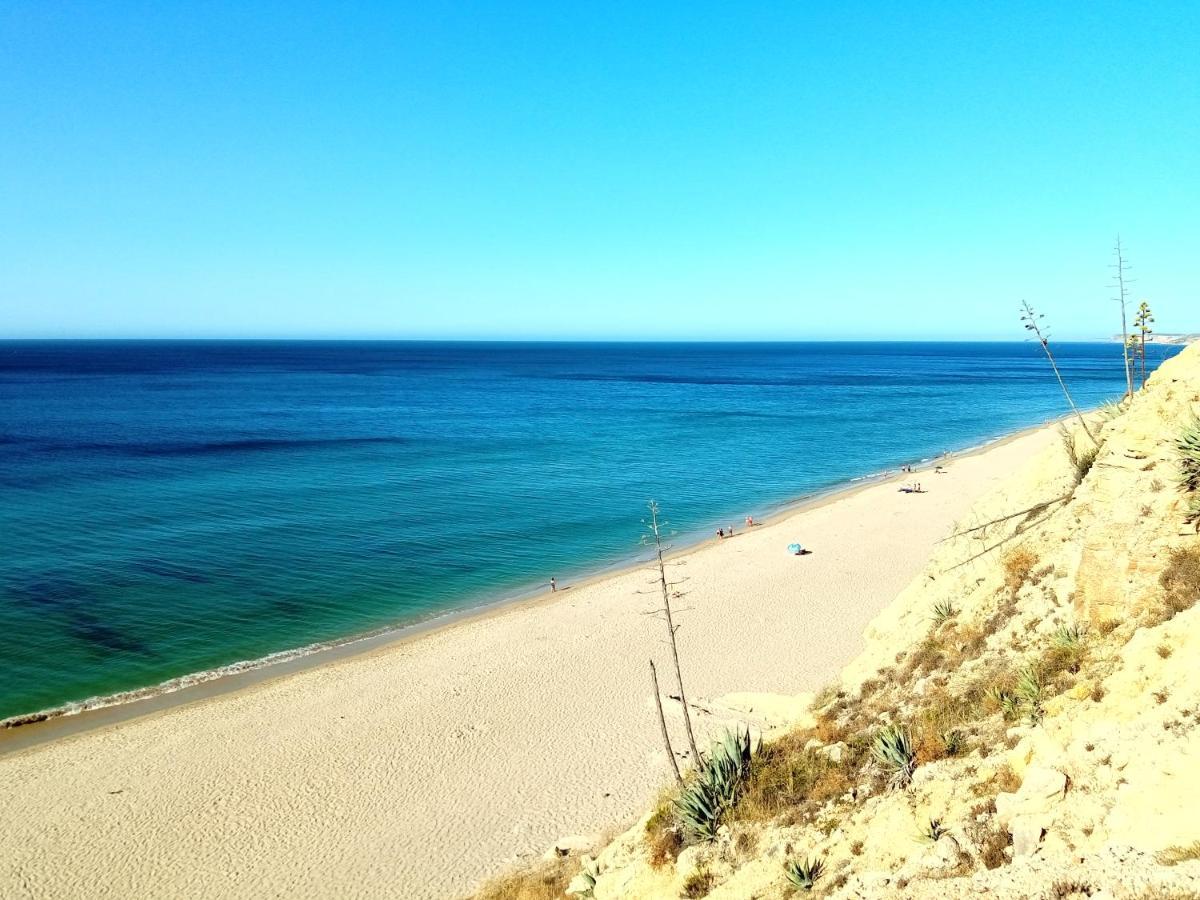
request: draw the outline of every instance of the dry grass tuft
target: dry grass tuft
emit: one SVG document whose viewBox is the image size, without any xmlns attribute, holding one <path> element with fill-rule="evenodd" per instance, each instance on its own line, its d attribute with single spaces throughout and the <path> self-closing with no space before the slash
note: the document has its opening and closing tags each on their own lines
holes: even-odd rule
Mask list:
<svg viewBox="0 0 1200 900">
<path fill-rule="evenodd" d="M 564 895 L 566 889 L 579 867 L 578 859 L 565 858 L 538 865 L 534 868 L 516 871 L 499 877 L 489 882 L 475 895 L 474 900 L 560 900 Z"/>
<path fill-rule="evenodd" d="M 1106 637 L 1112 634 L 1120 625 L 1120 621 L 1115 619 L 1106 619 L 1097 626 L 1098 631 L 1104 636 Z"/>
<path fill-rule="evenodd" d="M 1027 547 L 1021 546 L 1009 550 L 1002 558 L 1002 566 L 1005 576 L 1005 587 L 1011 592 L 1015 594 L 1029 578 L 1038 562 L 1038 557 Z"/>
<path fill-rule="evenodd" d="M 693 900 L 707 896 L 714 886 L 715 880 L 711 872 L 706 868 L 701 867 L 694 872 L 683 882 L 681 897 Z"/>
<path fill-rule="evenodd" d="M 1074 880 L 1055 881 L 1050 894 L 1051 900 L 1083 900 L 1092 896 L 1093 888 L 1087 883 Z"/>
<path fill-rule="evenodd" d="M 1021 780 L 1016 774 L 1010 766 L 1006 765 L 1001 767 L 991 781 L 991 785 L 995 788 L 997 793 L 1014 793 L 1021 787 Z"/>
<path fill-rule="evenodd" d="M 1200 860 L 1200 839 L 1186 845 L 1177 845 L 1166 849 L 1157 854 L 1157 859 L 1162 865 L 1172 866 L 1194 860 Z"/>
<path fill-rule="evenodd" d="M 852 737 L 847 741 L 840 762 L 834 762 L 826 754 L 804 747 L 813 736 L 813 731 L 800 730 L 765 745 L 752 761 L 750 775 L 733 813 L 734 821 L 762 822 L 780 819 L 790 824 L 808 821 L 828 801 L 853 791 L 865 776 L 869 758 L 869 744 L 865 737 Z"/>
<path fill-rule="evenodd" d="M 651 867 L 658 868 L 675 862 L 684 846 L 683 833 L 673 815 L 669 798 L 663 797 L 659 802 L 645 826 L 645 838 Z"/>
<path fill-rule="evenodd" d="M 1008 858 L 1005 852 L 1011 841 L 1008 831 L 997 823 L 991 817 L 983 821 L 973 821 L 964 828 L 964 833 L 973 846 L 980 863 L 987 869 L 995 869 L 1007 863 Z"/>
<path fill-rule="evenodd" d="M 1167 565 L 1160 576 L 1159 583 L 1163 590 L 1162 604 L 1155 617 L 1155 624 L 1160 624 L 1194 605 L 1200 598 L 1200 547 L 1176 548 L 1171 553 Z"/>
</svg>

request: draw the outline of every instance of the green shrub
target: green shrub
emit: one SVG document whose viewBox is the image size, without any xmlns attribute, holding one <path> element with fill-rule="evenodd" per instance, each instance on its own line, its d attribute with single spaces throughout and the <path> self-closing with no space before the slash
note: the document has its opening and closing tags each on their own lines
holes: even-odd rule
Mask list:
<svg viewBox="0 0 1200 900">
<path fill-rule="evenodd" d="M 811 891 L 816 881 L 820 878 L 824 871 L 824 861 L 820 857 L 802 860 L 792 860 L 787 862 L 784 867 L 785 875 L 790 884 L 798 891 Z"/>
</svg>

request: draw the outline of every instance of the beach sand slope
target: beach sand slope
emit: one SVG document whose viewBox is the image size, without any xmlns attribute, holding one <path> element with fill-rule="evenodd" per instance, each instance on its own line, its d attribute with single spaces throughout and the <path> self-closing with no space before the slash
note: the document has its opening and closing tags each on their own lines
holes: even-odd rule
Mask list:
<svg viewBox="0 0 1200 900">
<path fill-rule="evenodd" d="M 664 693 L 674 692 L 662 622 L 646 613 L 658 605 L 653 572 L 641 567 L 560 592 L 551 599 L 517 604 L 377 650 L 0 757 L 0 896 L 9 898 L 338 896 L 343 897 L 443 897 L 463 894 L 485 876 L 545 848 L 565 833 L 613 828 L 629 821 L 668 779 L 646 662 L 656 659 Z M 935 543 L 976 500 L 1027 458 L 1057 439 L 1052 428 L 1043 428 L 952 462 L 944 476 L 925 472 L 868 486 L 674 558 L 669 573 L 684 593 L 676 611 L 684 675 L 703 732 L 735 716 L 765 725 L 786 717 L 788 704 L 752 695 L 793 695 L 817 689 L 861 650 L 864 628 L 920 570 Z M 686 748 L 676 704 L 665 699 L 677 750 Z M 896 490 L 903 479 L 920 479 L 928 492 L 914 496 Z M 814 551 L 796 558 L 785 547 L 797 539 Z"/>
</svg>

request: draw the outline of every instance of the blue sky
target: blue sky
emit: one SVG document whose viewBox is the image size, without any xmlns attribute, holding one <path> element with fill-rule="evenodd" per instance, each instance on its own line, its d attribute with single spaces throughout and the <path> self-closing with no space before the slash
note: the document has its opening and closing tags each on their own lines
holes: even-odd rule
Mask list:
<svg viewBox="0 0 1200 900">
<path fill-rule="evenodd" d="M 1105 336 L 1119 328 L 1108 285 L 1111 242 L 1121 232 L 1134 267 L 1134 295 L 1153 302 L 1161 330 L 1200 330 L 1200 4 L 608 3 L 604 4 L 13 3 L 0 9 L 0 336 L 227 336 L 641 338 L 1023 337 L 1015 308 L 1026 297 L 1043 310 L 1059 338 Z"/>
</svg>

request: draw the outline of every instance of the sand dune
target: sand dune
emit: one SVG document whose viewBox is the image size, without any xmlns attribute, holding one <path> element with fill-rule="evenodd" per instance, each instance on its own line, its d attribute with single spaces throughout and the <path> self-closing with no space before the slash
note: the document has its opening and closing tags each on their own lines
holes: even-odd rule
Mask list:
<svg viewBox="0 0 1200 900">
<path fill-rule="evenodd" d="M 587 823 L 597 830 L 621 824 L 667 779 L 645 661 L 655 656 L 668 688 L 661 622 L 642 614 L 654 606 L 650 571 L 640 568 L 580 586 L 545 601 L 520 604 L 354 657 L 0 757 L 0 897 L 250 897 L 279 896 L 442 897 L 463 894 L 482 878 Z M 683 580 L 679 640 L 690 694 L 700 707 L 719 709 L 730 691 L 793 694 L 818 688 L 861 648 L 863 627 L 917 574 L 934 544 L 971 503 L 1023 459 L 1056 438 L 1049 427 L 952 462 L 947 475 L 924 473 L 870 486 L 790 514 L 780 521 L 679 556 L 671 577 Z M 929 493 L 899 494 L 895 481 L 919 478 Z M 814 554 L 797 559 L 784 549 L 794 539 L 812 547 Z M 719 722 L 700 713 L 706 728 Z M 675 718 L 677 746 L 685 745 Z"/>
</svg>

